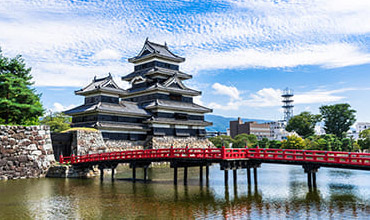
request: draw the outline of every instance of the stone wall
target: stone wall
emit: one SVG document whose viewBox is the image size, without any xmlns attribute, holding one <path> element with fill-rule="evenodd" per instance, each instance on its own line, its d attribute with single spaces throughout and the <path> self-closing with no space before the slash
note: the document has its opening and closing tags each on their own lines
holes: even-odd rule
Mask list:
<svg viewBox="0 0 370 220">
<path fill-rule="evenodd" d="M 105 140 L 105 143 L 107 147 L 107 151 L 109 152 L 127 150 L 135 150 L 144 149 L 145 143 L 145 141 L 138 141 L 120 140 Z"/>
<path fill-rule="evenodd" d="M 208 140 L 207 138 L 193 137 L 185 137 L 185 138 L 165 136 L 166 137 L 152 137 L 152 139 L 146 145 L 150 146 L 155 149 L 160 148 L 169 148 L 172 146 L 176 148 L 188 147 L 191 148 L 201 148 L 214 147 L 213 143 Z"/>
<path fill-rule="evenodd" d="M 46 177 L 53 178 L 87 178 L 92 177 L 99 176 L 100 172 L 100 170 L 95 167 L 90 168 L 86 167 L 76 167 L 69 165 L 59 165 L 61 166 L 56 166 L 50 167 L 46 175 Z"/>
<path fill-rule="evenodd" d="M 0 179 L 36 178 L 45 176 L 46 173 L 49 167 L 55 163 L 55 162 L 50 135 L 50 131 L 48 126 L 6 126 L 0 125 Z"/>
<path fill-rule="evenodd" d="M 80 155 L 91 154 L 107 152 L 107 147 L 103 139 L 102 135 L 100 131 L 75 130 L 77 131 L 70 131 L 73 132 L 72 149 L 72 153 L 76 155 Z"/>
</svg>

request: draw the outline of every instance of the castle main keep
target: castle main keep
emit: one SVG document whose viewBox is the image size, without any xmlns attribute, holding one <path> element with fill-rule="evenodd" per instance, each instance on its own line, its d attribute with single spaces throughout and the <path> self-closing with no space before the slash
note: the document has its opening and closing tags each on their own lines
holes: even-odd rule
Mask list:
<svg viewBox="0 0 370 220">
<path fill-rule="evenodd" d="M 212 112 L 212 110 L 203 106 L 194 103 L 193 98 L 202 94 L 200 91 L 194 90 L 184 85 L 183 81 L 193 78 L 192 76 L 179 70 L 179 65 L 186 59 L 171 52 L 166 44 L 162 45 L 146 40 L 143 47 L 137 56 L 127 60 L 134 65 L 134 71 L 122 77 L 122 80 L 129 82 L 131 87 L 126 90 L 119 87 L 114 81 L 111 75 L 103 78 L 94 78 L 91 83 L 84 88 L 75 91 L 75 95 L 80 95 L 85 97 L 84 104 L 64 112 L 68 115 L 72 116 L 72 127 L 92 127 L 101 131 L 104 139 L 113 140 L 142 141 L 155 137 L 205 138 L 205 127 L 213 124 L 204 120 L 204 114 Z"/>
</svg>

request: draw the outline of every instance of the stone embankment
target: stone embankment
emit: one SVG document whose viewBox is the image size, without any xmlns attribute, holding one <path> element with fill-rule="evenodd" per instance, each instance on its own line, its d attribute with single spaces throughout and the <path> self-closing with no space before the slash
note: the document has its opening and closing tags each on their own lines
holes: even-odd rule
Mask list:
<svg viewBox="0 0 370 220">
<path fill-rule="evenodd" d="M 81 168 L 72 166 L 62 165 L 58 165 L 60 166 L 56 166 L 50 167 L 46 175 L 46 177 L 55 178 L 86 178 L 98 176 L 100 175 L 100 170 L 95 167 L 91 168 Z"/>
<path fill-rule="evenodd" d="M 36 178 L 45 176 L 49 167 L 55 163 L 55 161 L 50 135 L 50 131 L 48 126 L 2 126 L 0 128 L 0 179 Z"/>
<path fill-rule="evenodd" d="M 187 137 L 183 138 L 179 137 L 152 137 L 148 144 L 153 148 L 155 149 L 160 148 L 169 148 L 173 146 L 175 148 L 182 148 L 186 147 L 193 148 L 201 148 L 214 147 L 213 143 L 208 140 L 207 138 L 195 137 Z"/>
</svg>

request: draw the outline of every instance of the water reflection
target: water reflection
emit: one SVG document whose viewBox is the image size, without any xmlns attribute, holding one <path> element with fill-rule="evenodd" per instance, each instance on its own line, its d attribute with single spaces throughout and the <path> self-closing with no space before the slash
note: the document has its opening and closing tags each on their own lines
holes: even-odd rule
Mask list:
<svg viewBox="0 0 370 220">
<path fill-rule="evenodd" d="M 103 183 L 96 179 L 79 180 L 75 179 L 53 179 L 13 180 L 5 182 L 0 182 L 0 219 L 51 219 L 58 218 L 88 219 L 111 218 L 222 218 L 260 219 L 265 218 L 368 218 L 370 211 L 369 199 L 370 195 L 370 172 L 356 171 L 338 171 L 331 169 L 320 169 L 318 175 L 318 189 L 308 190 L 306 183 L 306 177 L 301 167 L 268 165 L 264 165 L 259 171 L 259 185 L 247 185 L 246 171 L 238 171 L 238 182 L 224 187 L 223 173 L 218 166 L 211 166 L 209 185 L 199 183 L 199 168 L 189 169 L 189 179 L 187 187 L 182 184 L 182 172 L 179 168 L 179 182 L 177 186 L 173 185 L 173 171 L 168 168 L 148 169 L 149 183 L 122 181 L 130 177 L 132 173 L 130 169 L 121 169 L 116 175 L 118 179 L 112 183 L 108 175 Z M 137 176 L 141 178 L 142 172 L 139 168 Z"/>
</svg>

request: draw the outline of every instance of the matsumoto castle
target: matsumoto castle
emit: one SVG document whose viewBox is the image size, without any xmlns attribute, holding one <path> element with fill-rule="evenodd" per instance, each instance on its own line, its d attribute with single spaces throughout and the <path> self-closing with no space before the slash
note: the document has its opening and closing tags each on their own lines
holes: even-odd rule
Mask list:
<svg viewBox="0 0 370 220">
<path fill-rule="evenodd" d="M 192 98 L 201 95 L 200 91 L 194 90 L 187 87 L 182 82 L 192 78 L 192 76 L 179 70 L 179 64 L 185 61 L 185 58 L 176 55 L 171 52 L 166 44 L 162 45 L 148 41 L 147 38 L 142 49 L 137 56 L 127 60 L 134 65 L 134 71 L 121 78 L 130 83 L 131 87 L 126 90 L 119 87 L 113 80 L 111 75 L 104 78 L 94 78 L 91 83 L 82 89 L 75 91 L 75 95 L 81 95 L 85 97 L 84 104 L 65 112 L 68 115 L 72 116 L 72 127 L 92 127 L 101 131 L 104 139 L 119 140 L 141 141 L 151 137 L 161 137 L 165 136 L 180 137 L 205 137 L 205 127 L 213 124 L 204 120 L 204 114 L 212 112 L 212 110 L 194 103 Z"/>
</svg>

